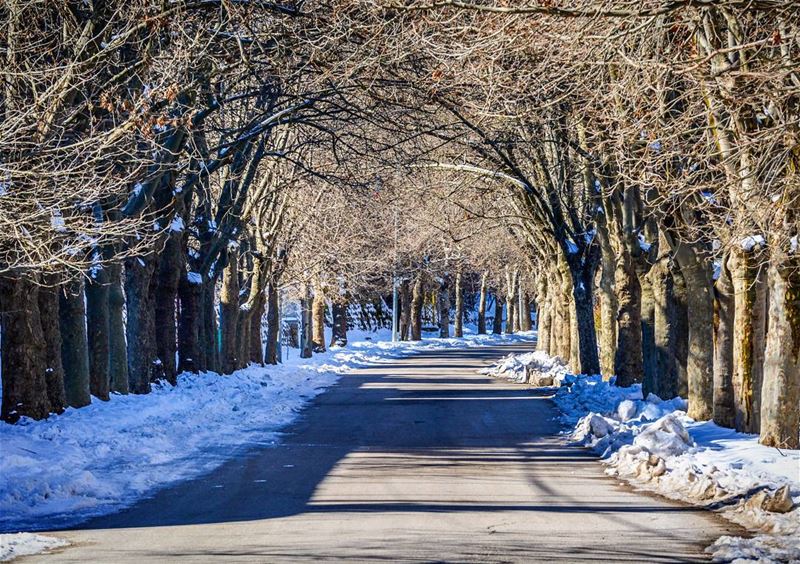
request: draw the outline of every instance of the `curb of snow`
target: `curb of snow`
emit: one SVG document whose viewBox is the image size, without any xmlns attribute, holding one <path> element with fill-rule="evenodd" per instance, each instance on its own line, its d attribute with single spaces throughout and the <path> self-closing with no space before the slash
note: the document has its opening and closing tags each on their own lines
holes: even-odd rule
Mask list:
<svg viewBox="0 0 800 564">
<path fill-rule="evenodd" d="M 707 549 L 715 561 L 734 562 L 800 562 L 800 451 L 781 451 L 758 444 L 758 437 L 719 427 L 712 422 L 695 421 L 686 415 L 687 401 L 678 397 L 666 401 L 652 394 L 643 399 L 640 384 L 623 389 L 597 376 L 570 375 L 566 366 L 560 359 L 538 352 L 510 356 L 481 372 L 521 383 L 541 381 L 540 374 L 551 376 L 556 387 L 553 399 L 560 411 L 560 422 L 566 426 L 572 442 L 590 449 L 600 455 L 608 474 L 642 489 L 709 509 L 755 533 L 753 538 L 723 536 Z"/>
</svg>

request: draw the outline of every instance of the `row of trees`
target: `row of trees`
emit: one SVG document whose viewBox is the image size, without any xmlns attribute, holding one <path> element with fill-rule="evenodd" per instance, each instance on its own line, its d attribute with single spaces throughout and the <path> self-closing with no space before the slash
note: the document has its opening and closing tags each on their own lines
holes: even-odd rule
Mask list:
<svg viewBox="0 0 800 564">
<path fill-rule="evenodd" d="M 614 374 L 623 386 L 641 380 L 647 393 L 688 395 L 691 416 L 760 434 L 764 444 L 796 448 L 800 425 L 800 270 L 797 236 L 800 201 L 798 123 L 800 14 L 790 0 L 728 2 L 577 0 L 526 5 L 416 0 L 401 3 L 216 1 L 57 3 L 11 0 L 0 7 L 5 63 L 0 69 L 0 272 L 3 342 L 3 418 L 37 417 L 117 391 L 145 393 L 156 379 L 174 380 L 183 369 L 229 372 L 252 361 L 276 362 L 279 290 L 301 302 L 304 324 L 316 326 L 303 350 L 325 347 L 321 321 L 329 301 L 337 342 L 344 338 L 347 304 L 371 301 L 399 281 L 405 331 L 412 339 L 425 291 L 437 290 L 437 308 L 463 308 L 462 285 L 503 296 L 511 328 L 526 326 L 525 304 L 538 303 L 540 348 L 566 358 L 577 372 Z M 262 343 L 262 317 L 269 329 Z"/>
<path fill-rule="evenodd" d="M 508 189 L 498 210 L 535 266 L 540 317 L 539 348 L 568 359 L 575 370 L 616 375 L 621 386 L 643 380 L 645 393 L 688 395 L 690 416 L 761 435 L 763 444 L 797 448 L 800 431 L 800 254 L 798 250 L 800 73 L 800 12 L 792 2 L 638 2 L 584 1 L 518 6 L 492 3 L 412 2 L 398 7 L 409 46 L 434 44 L 419 59 L 432 83 L 427 96 L 438 105 L 441 128 L 450 132 L 450 141 L 431 155 L 427 166 L 482 178 L 496 194 L 498 182 Z M 464 204 L 475 215 L 486 211 Z"/>
</svg>

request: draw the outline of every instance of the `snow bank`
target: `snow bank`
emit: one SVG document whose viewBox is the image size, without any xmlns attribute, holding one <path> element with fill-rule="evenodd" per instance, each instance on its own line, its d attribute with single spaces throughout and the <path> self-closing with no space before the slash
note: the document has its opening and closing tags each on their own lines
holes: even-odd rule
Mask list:
<svg viewBox="0 0 800 564">
<path fill-rule="evenodd" d="M 496 363 L 481 371 L 481 373 L 495 377 L 507 379 L 519 383 L 529 383 L 539 386 L 561 385 L 569 374 L 568 368 L 559 358 L 550 356 L 540 351 L 508 355 Z"/>
<path fill-rule="evenodd" d="M 607 473 L 670 498 L 697 504 L 712 510 L 756 533 L 753 538 L 723 537 L 708 549 L 716 561 L 800 562 L 800 451 L 784 451 L 759 445 L 757 435 L 742 434 L 707 421 L 695 421 L 686 415 L 687 401 L 678 397 L 666 401 L 652 394 L 644 398 L 639 384 L 624 389 L 598 376 L 578 376 L 567 374 L 564 365 L 557 359 L 547 359 L 537 352 L 504 359 L 490 373 L 525 383 L 523 368 L 533 363 L 539 366 L 557 366 L 565 372 L 558 379 L 562 384 L 553 397 L 561 413 L 560 420 L 569 428 L 572 440 L 599 453 L 607 467 Z"/>
<path fill-rule="evenodd" d="M 695 421 L 686 415 L 687 403 L 682 397 L 665 401 L 652 394 L 643 400 L 640 384 L 624 389 L 596 377 L 579 376 L 565 379 L 572 384 L 563 386 L 555 393 L 555 401 L 562 412 L 561 420 L 573 427 L 572 439 L 599 452 L 608 466 L 607 473 L 670 498 L 690 502 L 719 512 L 725 517 L 759 534 L 752 538 L 722 537 L 709 550 L 717 561 L 790 562 L 800 560 L 800 451 L 781 451 L 758 444 L 758 436 L 739 433 L 707 421 Z"/>
<path fill-rule="evenodd" d="M 0 531 L 9 532 L 41 530 L 72 526 L 94 516 L 115 512 L 169 484 L 206 473 L 249 446 L 273 444 L 279 440 L 279 430 L 294 420 L 307 402 L 338 379 L 339 374 L 357 366 L 372 364 L 425 350 L 475 346 L 529 340 L 532 335 L 504 336 L 471 335 L 464 339 L 427 339 L 421 342 L 382 342 L 391 336 L 386 330 L 375 333 L 349 332 L 349 337 L 362 340 L 308 359 L 300 359 L 297 349 L 290 349 L 284 364 L 268 367 L 252 366 L 225 377 L 214 373 L 180 374 L 178 386 L 154 385 L 149 395 L 116 395 L 108 402 L 94 400 L 91 405 L 40 421 L 23 418 L 17 425 L 0 424 Z"/>
<path fill-rule="evenodd" d="M 69 543 L 62 539 L 29 533 L 19 533 L 15 534 L 0 534 L 0 562 L 6 562 L 22 556 L 37 554 L 68 545 Z"/>
</svg>

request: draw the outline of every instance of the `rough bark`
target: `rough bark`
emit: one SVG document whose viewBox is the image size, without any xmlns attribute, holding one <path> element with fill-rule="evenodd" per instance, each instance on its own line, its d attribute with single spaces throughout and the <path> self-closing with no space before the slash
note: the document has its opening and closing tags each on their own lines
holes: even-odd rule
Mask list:
<svg viewBox="0 0 800 564">
<path fill-rule="evenodd" d="M 478 306 L 478 311 L 477 328 L 478 334 L 486 334 L 487 330 L 486 326 L 487 282 L 488 275 L 485 271 L 481 276 L 480 292 Z"/>
<path fill-rule="evenodd" d="M 86 323 L 86 312 L 84 296 L 84 284 L 82 279 L 77 279 L 64 285 L 59 295 L 59 324 L 62 340 L 62 361 L 64 368 L 65 380 L 65 396 L 68 405 L 72 407 L 82 407 L 91 404 L 88 346 Z"/>
<path fill-rule="evenodd" d="M 600 368 L 597 347 L 597 341 L 594 318 L 593 290 L 594 269 L 585 264 L 581 270 L 572 272 L 572 279 L 576 281 L 572 285 L 572 294 L 576 317 L 580 366 L 572 368 L 585 374 L 600 374 Z"/>
<path fill-rule="evenodd" d="M 64 386 L 64 371 L 61 356 L 61 336 L 58 322 L 59 316 L 59 300 L 56 276 L 45 276 L 43 281 L 44 285 L 38 289 L 38 302 L 39 314 L 46 351 L 45 356 L 46 365 L 45 376 L 47 387 L 47 394 L 50 412 L 62 413 L 67 405 Z M 0 284 L 0 294 L 4 291 Z"/>
<path fill-rule="evenodd" d="M 88 345 L 90 384 L 90 391 L 93 396 L 105 401 L 109 400 L 110 386 L 110 330 L 109 307 L 109 291 L 108 276 L 104 266 L 94 266 L 90 271 L 90 275 L 85 289 L 86 299 L 86 318 Z"/>
<path fill-rule="evenodd" d="M 789 449 L 799 449 L 798 431 L 800 424 L 800 258 L 796 255 L 790 259 L 783 256 L 774 257 L 768 272 L 769 294 L 769 330 L 767 334 L 764 367 L 764 380 L 762 389 L 760 442 L 765 445 Z"/>
<path fill-rule="evenodd" d="M 686 285 L 687 299 L 687 308 L 692 313 L 688 317 L 688 347 L 687 370 L 689 410 L 688 415 L 696 420 L 710 420 L 713 416 L 713 338 L 713 292 L 711 267 L 690 245 L 681 244 L 675 252 Z"/>
<path fill-rule="evenodd" d="M 617 346 L 617 331 L 616 320 L 618 308 L 617 299 L 614 290 L 614 251 L 610 244 L 606 229 L 598 228 L 597 232 L 600 243 L 601 257 L 601 265 L 599 281 L 597 289 L 600 305 L 600 329 L 598 333 L 601 372 L 604 377 L 611 377 L 614 373 L 614 362 Z"/>
<path fill-rule="evenodd" d="M 150 285 L 155 266 L 152 256 L 132 257 L 125 261 L 126 334 L 127 338 L 127 347 L 129 391 L 138 394 L 150 393 L 150 383 L 157 380 L 161 372 L 154 341 L 155 314 Z"/>
<path fill-rule="evenodd" d="M 413 342 L 421 340 L 422 322 L 422 311 L 424 295 L 423 276 L 420 272 L 416 278 L 413 286 L 411 304 L 410 338 Z"/>
<path fill-rule="evenodd" d="M 265 313 L 266 307 L 264 299 L 259 299 L 255 305 L 254 312 L 250 319 L 249 341 L 248 352 L 248 363 L 265 364 L 265 349 L 262 340 L 262 323 Z"/>
<path fill-rule="evenodd" d="M 47 382 L 47 347 L 42 329 L 37 297 L 40 288 L 33 281 L 15 274 L 14 277 L 0 277 L 0 321 L 2 329 L 2 343 L 0 353 L 2 364 L 2 406 L 0 410 L 0 419 L 13 424 L 25 415 L 34 419 L 43 419 L 49 416 L 50 410 Z"/>
<path fill-rule="evenodd" d="M 439 338 L 449 338 L 450 334 L 450 284 L 448 276 L 443 276 L 440 281 L 438 297 L 439 325 Z"/>
<path fill-rule="evenodd" d="M 514 277 L 514 273 L 506 269 L 506 317 L 505 334 L 513 334 L 515 330 L 516 318 L 516 301 Z"/>
<path fill-rule="evenodd" d="M 675 351 L 674 341 L 676 337 L 676 329 L 673 325 L 675 317 L 673 312 L 674 304 L 673 280 L 668 263 L 669 257 L 663 256 L 653 265 L 648 275 L 652 286 L 654 310 L 653 322 L 654 326 L 655 368 L 652 382 L 645 381 L 646 385 L 643 389 L 643 395 L 652 392 L 664 399 L 670 399 L 676 396 L 678 392 L 678 361 Z"/>
<path fill-rule="evenodd" d="M 671 270 L 673 289 L 673 306 L 671 310 L 673 317 L 671 322 L 674 337 L 672 342 L 677 360 L 678 383 L 677 394 L 682 397 L 688 397 L 688 374 L 687 370 L 689 350 L 689 330 L 687 286 L 683 275 L 678 267 L 674 264 Z"/>
<path fill-rule="evenodd" d="M 732 279 L 724 259 L 720 269 L 720 275 L 715 284 L 715 321 L 714 344 L 714 367 L 713 418 L 716 423 L 725 427 L 733 428 L 735 421 L 733 382 L 734 367 L 733 362 L 734 289 Z"/>
<path fill-rule="evenodd" d="M 311 358 L 313 349 L 312 332 L 312 298 L 309 284 L 304 284 L 302 289 L 303 295 L 301 299 L 301 335 L 300 354 L 301 358 Z"/>
<path fill-rule="evenodd" d="M 502 296 L 495 292 L 494 297 L 494 314 L 492 326 L 492 334 L 498 335 L 502 333 L 503 313 L 503 301 Z"/>
<path fill-rule="evenodd" d="M 641 310 L 641 288 L 632 259 L 626 245 L 621 243 L 616 261 L 615 276 L 615 289 L 618 301 L 617 330 L 617 347 L 614 365 L 617 378 L 617 385 L 626 387 L 642 380 L 643 369 Z"/>
<path fill-rule="evenodd" d="M 156 343 L 156 350 L 158 357 L 162 362 L 162 366 L 165 379 L 173 385 L 177 382 L 177 368 L 176 364 L 177 348 L 177 332 L 176 305 L 181 274 L 185 270 L 183 264 L 182 233 L 170 231 L 163 249 L 158 258 L 157 270 L 154 279 L 155 289 L 154 296 Z"/>
<path fill-rule="evenodd" d="M 278 290 L 276 284 L 270 282 L 267 287 L 267 329 L 266 350 L 263 363 L 273 365 L 278 364 L 278 355 L 280 344 L 280 330 L 279 299 Z"/>
<path fill-rule="evenodd" d="M 184 274 L 179 281 L 178 292 L 180 307 L 178 323 L 178 352 L 179 360 L 178 371 L 183 372 L 191 372 L 196 373 L 200 371 L 203 364 L 201 360 L 201 327 L 202 323 L 201 306 L 203 287 L 201 281 L 194 278 L 190 280 L 188 276 Z"/>
<path fill-rule="evenodd" d="M 746 251 L 740 248 L 733 248 L 728 263 L 734 289 L 734 331 L 733 348 L 734 368 L 733 387 L 736 430 L 749 433 L 759 433 L 761 387 L 763 380 L 763 370 L 766 323 L 766 283 L 764 270 L 760 265 L 762 253 L 755 251 Z"/>
<path fill-rule="evenodd" d="M 312 331 L 313 351 L 317 353 L 326 352 L 324 329 L 325 325 L 325 311 L 326 305 L 324 293 L 320 283 L 316 283 L 314 290 L 314 295 L 312 305 Z"/>
<path fill-rule="evenodd" d="M 463 337 L 464 307 L 464 300 L 462 282 L 462 274 L 460 271 L 456 273 L 454 289 L 455 297 L 454 328 L 454 337 L 458 338 Z"/>
<path fill-rule="evenodd" d="M 200 370 L 206 370 L 220 372 L 220 333 L 217 321 L 217 309 L 215 303 L 215 299 L 214 284 L 208 283 L 203 285 L 201 300 L 201 331 L 200 335 L 201 351 L 201 362 L 199 366 Z"/>
<path fill-rule="evenodd" d="M 657 388 L 660 377 L 657 366 L 656 319 L 656 301 L 657 289 L 648 272 L 643 275 L 640 272 L 641 298 L 641 322 L 642 344 L 642 360 L 643 372 L 642 376 L 643 392 L 645 398 L 651 392 L 658 394 Z"/>
<path fill-rule="evenodd" d="M 401 282 L 399 291 L 400 295 L 400 305 L 401 309 L 399 334 L 400 340 L 405 341 L 409 340 L 411 317 L 411 285 L 410 280 L 405 279 Z"/>
<path fill-rule="evenodd" d="M 125 318 L 124 314 L 125 302 L 125 296 L 122 284 L 122 264 L 118 262 L 112 262 L 106 266 L 109 287 L 108 291 L 109 325 L 109 356 L 110 390 L 115 393 L 127 394 L 129 390 L 128 373 L 128 363 L 125 332 Z"/>
<path fill-rule="evenodd" d="M 220 318 L 221 340 L 220 355 L 221 367 L 223 374 L 230 374 L 238 368 L 238 342 L 239 292 L 238 257 L 236 251 L 232 249 L 229 252 L 228 260 L 223 272 L 223 276 L 220 294 Z"/>
<path fill-rule="evenodd" d="M 331 310 L 332 318 L 332 332 L 330 346 L 336 346 L 343 347 L 347 345 L 347 310 L 348 308 L 347 301 L 343 299 L 338 299 L 333 301 Z"/>
</svg>

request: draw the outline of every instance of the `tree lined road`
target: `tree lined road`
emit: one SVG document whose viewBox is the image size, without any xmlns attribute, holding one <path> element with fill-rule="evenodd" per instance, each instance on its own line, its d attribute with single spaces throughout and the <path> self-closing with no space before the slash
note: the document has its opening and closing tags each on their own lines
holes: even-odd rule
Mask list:
<svg viewBox="0 0 800 564">
<path fill-rule="evenodd" d="M 579 448 L 566 446 L 557 433 L 556 409 L 542 392 L 480 375 L 476 370 L 503 355 L 529 348 L 530 344 L 431 352 L 352 372 L 328 392 L 318 397 L 286 434 L 280 446 L 260 449 L 231 461 L 206 476 L 169 488 L 121 513 L 91 521 L 81 529 L 55 533 L 73 544 L 57 554 L 30 557 L 24 562 L 300 562 L 307 561 L 500 562 L 575 561 L 686 562 L 708 560 L 703 549 L 721 535 L 742 533 L 711 513 L 632 491 L 605 475 L 594 457 Z"/>
</svg>

